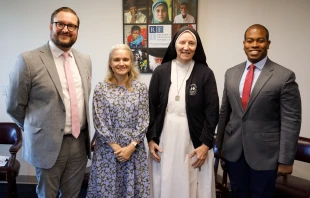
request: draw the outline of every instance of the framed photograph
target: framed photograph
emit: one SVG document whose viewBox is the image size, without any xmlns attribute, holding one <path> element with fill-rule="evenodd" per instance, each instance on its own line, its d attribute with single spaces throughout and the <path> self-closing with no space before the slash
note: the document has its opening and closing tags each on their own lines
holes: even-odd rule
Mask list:
<svg viewBox="0 0 310 198">
<path fill-rule="evenodd" d="M 152 73 L 157 66 L 160 65 L 166 50 L 173 37 L 180 27 L 187 26 L 197 29 L 197 14 L 198 0 L 123 0 L 123 42 L 131 47 L 135 60 L 135 64 L 141 73 Z"/>
</svg>

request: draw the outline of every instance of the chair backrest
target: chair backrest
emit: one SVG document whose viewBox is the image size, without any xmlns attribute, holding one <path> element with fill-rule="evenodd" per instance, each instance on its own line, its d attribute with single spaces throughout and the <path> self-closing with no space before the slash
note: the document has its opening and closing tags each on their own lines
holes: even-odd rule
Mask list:
<svg viewBox="0 0 310 198">
<path fill-rule="evenodd" d="M 303 137 L 299 137 L 298 142 L 296 154 L 295 159 L 296 160 L 305 162 L 310 163 L 310 139 L 308 138 Z"/>
<path fill-rule="evenodd" d="M 0 144 L 13 144 L 22 138 L 22 136 L 20 128 L 14 123 L 4 122 L 0 122 Z"/>
</svg>

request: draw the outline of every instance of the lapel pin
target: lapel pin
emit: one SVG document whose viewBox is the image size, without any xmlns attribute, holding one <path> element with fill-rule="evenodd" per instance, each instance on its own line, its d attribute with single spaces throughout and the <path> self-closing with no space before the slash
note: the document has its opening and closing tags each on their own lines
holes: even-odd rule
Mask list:
<svg viewBox="0 0 310 198">
<path fill-rule="evenodd" d="M 197 85 L 195 84 L 191 84 L 190 86 L 189 95 L 193 95 L 192 96 L 197 94 Z"/>
</svg>

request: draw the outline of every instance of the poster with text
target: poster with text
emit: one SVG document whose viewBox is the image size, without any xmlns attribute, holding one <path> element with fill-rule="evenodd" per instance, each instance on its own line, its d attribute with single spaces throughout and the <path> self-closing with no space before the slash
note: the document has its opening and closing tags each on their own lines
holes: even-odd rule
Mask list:
<svg viewBox="0 0 310 198">
<path fill-rule="evenodd" d="M 147 47 L 152 48 L 167 48 L 172 38 L 171 37 L 171 25 L 149 25 L 148 28 L 149 46 Z"/>
<path fill-rule="evenodd" d="M 160 65 L 166 49 L 170 43 L 173 37 L 179 28 L 183 26 L 188 26 L 197 30 L 198 0 L 123 0 L 123 8 L 122 12 L 123 18 L 123 43 L 129 45 L 135 57 L 135 64 L 141 73 L 152 73 L 157 66 Z"/>
</svg>

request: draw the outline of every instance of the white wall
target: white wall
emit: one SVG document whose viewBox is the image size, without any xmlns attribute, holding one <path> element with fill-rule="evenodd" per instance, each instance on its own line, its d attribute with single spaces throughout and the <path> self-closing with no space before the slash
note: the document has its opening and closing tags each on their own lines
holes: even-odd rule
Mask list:
<svg viewBox="0 0 310 198">
<path fill-rule="evenodd" d="M 310 0 L 262 0 L 258 1 L 250 0 L 198 0 L 198 29 L 206 52 L 208 64 L 214 71 L 217 80 L 220 99 L 222 95 L 225 71 L 230 67 L 246 60 L 242 44 L 244 32 L 249 26 L 255 23 L 263 24 L 269 29 L 271 44 L 268 56 L 273 60 L 295 71 L 301 92 L 303 105 L 303 120 L 301 132 L 301 136 L 309 137 L 310 125 L 309 121 L 310 113 L 309 104 L 305 103 L 310 100 L 310 95 L 306 86 L 310 84 L 310 80 L 305 74 L 310 72 L 309 64 L 310 60 L 310 39 L 309 35 L 310 29 Z M 56 0 L 50 1 L 28 0 L 13 0 L 9 1 L 1 0 L 0 5 L 0 22 L 1 26 L 0 37 L 0 65 L 1 69 L 0 76 L 0 88 L 8 84 L 8 73 L 12 68 L 18 53 L 36 48 L 46 43 L 49 38 L 49 24 L 51 12 L 62 6 L 68 6 L 74 9 L 80 17 L 81 23 L 78 40 L 74 47 L 80 51 L 90 54 L 93 64 L 93 86 L 104 78 L 106 71 L 108 54 L 112 45 L 122 42 L 122 0 L 107 1 L 97 0 L 90 1 L 76 0 Z M 18 158 L 22 163 L 20 175 L 34 175 L 34 169 L 23 160 L 19 151 Z M 5 110 L 5 97 L 0 94 L 0 121 L 11 121 Z M 306 164 L 296 163 L 293 174 L 310 179 L 310 174 L 305 174 Z M 140 80 L 149 85 L 150 74 L 143 74 Z M 0 155 L 4 155 L 6 148 L 2 146 L 0 150 Z"/>
</svg>

